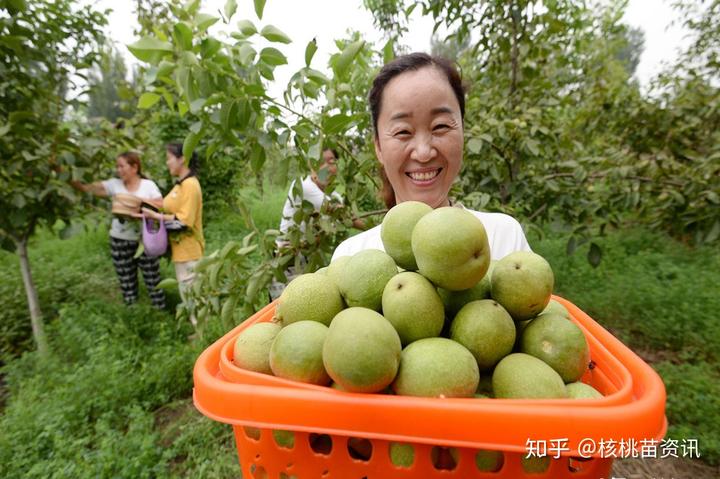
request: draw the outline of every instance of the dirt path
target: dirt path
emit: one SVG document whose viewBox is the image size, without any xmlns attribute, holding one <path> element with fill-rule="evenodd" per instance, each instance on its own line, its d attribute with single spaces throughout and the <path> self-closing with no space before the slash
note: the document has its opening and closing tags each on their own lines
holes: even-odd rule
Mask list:
<svg viewBox="0 0 720 479">
<path fill-rule="evenodd" d="M 691 460 L 679 458 L 673 458 L 653 459 L 646 458 L 642 459 L 633 459 L 615 460 L 613 464 L 613 477 L 616 479 L 716 479 L 720 478 L 720 467 L 715 467 L 709 466 L 698 460 Z"/>
</svg>

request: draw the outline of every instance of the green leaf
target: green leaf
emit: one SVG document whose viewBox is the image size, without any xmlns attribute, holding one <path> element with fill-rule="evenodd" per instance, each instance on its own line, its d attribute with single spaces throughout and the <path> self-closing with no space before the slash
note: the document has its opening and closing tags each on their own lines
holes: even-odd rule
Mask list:
<svg viewBox="0 0 720 479">
<path fill-rule="evenodd" d="M 322 139 L 320 139 L 308 149 L 308 157 L 312 160 L 319 160 L 322 149 Z"/>
<path fill-rule="evenodd" d="M 174 110 L 174 106 L 175 106 L 174 100 L 171 94 L 165 91 L 162 95 L 171 111 L 172 110 Z"/>
<path fill-rule="evenodd" d="M 261 30 L 260 35 L 272 42 L 287 44 L 291 43 L 292 41 L 286 34 L 277 28 L 271 25 L 267 25 Z"/>
<path fill-rule="evenodd" d="M 237 4 L 236 0 L 227 0 L 224 7 L 225 18 L 226 18 L 228 22 L 235 13 L 236 13 L 237 9 Z"/>
<path fill-rule="evenodd" d="M 193 36 L 191 27 L 187 23 L 183 22 L 179 22 L 173 26 L 173 37 L 182 50 L 187 51 L 192 49 L 192 42 Z"/>
<path fill-rule="evenodd" d="M 153 106 L 160 100 L 161 96 L 155 93 L 149 92 L 145 92 L 147 93 L 143 93 L 139 99 L 137 107 L 141 109 L 148 109 Z"/>
<path fill-rule="evenodd" d="M 220 112 L 222 129 L 227 132 L 233 127 L 234 123 L 235 116 L 237 113 L 237 103 L 234 101 L 230 101 L 222 104 Z"/>
<path fill-rule="evenodd" d="M 705 242 L 710 243 L 714 242 L 716 240 L 720 237 L 720 220 L 716 221 L 715 221 L 712 227 L 705 238 Z"/>
<path fill-rule="evenodd" d="M 160 56 L 166 53 L 171 53 L 173 49 L 172 45 L 168 42 L 159 40 L 152 37 L 145 37 L 140 40 L 132 44 L 127 46 L 130 52 L 137 58 L 142 61 L 148 62 L 152 62 L 159 59 Z"/>
<path fill-rule="evenodd" d="M 305 74 L 308 78 L 317 83 L 322 84 L 328 84 L 330 81 L 330 79 L 320 71 L 309 68 L 305 68 Z"/>
<path fill-rule="evenodd" d="M 198 98 L 190 103 L 190 109 L 191 113 L 196 114 L 200 112 L 202 110 L 206 103 L 206 99 L 204 98 Z"/>
<path fill-rule="evenodd" d="M 258 19 L 262 19 L 264 9 L 265 5 L 265 0 L 254 0 L 254 5 L 255 11 L 258 17 Z"/>
<path fill-rule="evenodd" d="M 192 154 L 197 146 L 201 138 L 203 131 L 196 133 L 191 132 L 187 135 L 184 141 L 183 146 L 183 156 L 188 159 L 192 157 Z"/>
<path fill-rule="evenodd" d="M 253 244 L 239 249 L 237 253 L 241 256 L 246 256 L 248 255 L 257 249 L 258 245 L 257 244 Z"/>
<path fill-rule="evenodd" d="M 159 63 L 156 75 L 159 77 L 166 77 L 171 74 L 175 67 L 175 63 L 165 60 L 164 60 Z"/>
<path fill-rule="evenodd" d="M 223 324 L 229 327 L 233 326 L 232 321 L 236 306 L 237 302 L 237 298 L 232 296 L 225 300 L 222 307 L 220 316 Z"/>
<path fill-rule="evenodd" d="M 7 0 L 7 7 L 11 15 L 14 15 L 18 13 L 23 12 L 27 9 L 27 5 L 25 0 Z"/>
<path fill-rule="evenodd" d="M 332 65 L 333 69 L 338 76 L 342 76 L 352 62 L 365 44 L 364 39 L 348 44 L 339 56 L 335 57 Z"/>
<path fill-rule="evenodd" d="M 602 257 L 602 251 L 600 247 L 596 243 L 592 242 L 589 249 L 587 256 L 588 261 L 594 269 L 600 264 Z"/>
<path fill-rule="evenodd" d="M 190 131 L 194 133 L 198 133 L 201 131 L 203 124 L 203 122 L 201 121 L 196 121 L 196 122 L 192 124 L 189 128 Z"/>
<path fill-rule="evenodd" d="M 257 30 L 253 23 L 249 20 L 242 20 L 237 23 L 238 28 L 242 34 L 249 37 L 257 33 Z"/>
<path fill-rule="evenodd" d="M 220 50 L 222 46 L 221 42 L 214 38 L 204 38 L 201 43 L 201 54 L 203 58 L 207 59 L 211 58 Z"/>
<path fill-rule="evenodd" d="M 566 248 L 567 256 L 572 255 L 575 251 L 577 247 L 577 242 L 575 237 L 571 236 L 568 240 Z"/>
<path fill-rule="evenodd" d="M 395 56 L 394 49 L 394 39 L 390 38 L 383 48 L 383 62 L 386 64 L 393 60 Z"/>
<path fill-rule="evenodd" d="M 167 291 L 177 289 L 178 285 L 178 282 L 176 278 L 166 278 L 162 280 L 155 286 L 158 288 Z"/>
<path fill-rule="evenodd" d="M 261 50 L 260 55 L 260 61 L 261 61 L 269 65 L 276 66 L 287 64 L 287 60 L 285 56 L 278 50 L 272 47 L 268 47 Z"/>
<path fill-rule="evenodd" d="M 273 71 L 274 67 L 266 64 L 265 63 L 262 63 L 258 64 L 258 69 L 262 77 L 266 78 L 267 80 L 274 81 L 274 76 Z"/>
<path fill-rule="evenodd" d="M 250 44 L 246 43 L 241 45 L 238 52 L 238 57 L 242 65 L 249 65 L 254 59 L 257 52 L 255 50 Z"/>
<path fill-rule="evenodd" d="M 266 154 L 265 150 L 259 143 L 255 143 L 253 146 L 250 157 L 252 170 L 256 173 L 259 173 L 261 170 L 266 158 Z"/>
<path fill-rule="evenodd" d="M 305 51 L 305 62 L 307 67 L 309 67 L 314 56 L 317 50 L 317 43 L 316 38 L 313 38 L 307 45 Z"/>
<path fill-rule="evenodd" d="M 482 149 L 483 144 L 482 140 L 481 140 L 477 138 L 472 138 L 467 142 L 467 147 L 470 152 L 474 154 L 479 154 Z"/>
<path fill-rule="evenodd" d="M 200 13 L 195 17 L 195 23 L 199 31 L 203 32 L 218 21 L 219 21 L 219 18 L 208 14 Z"/>
<path fill-rule="evenodd" d="M 526 142 L 526 147 L 531 154 L 535 156 L 539 155 L 538 145 L 537 141 L 530 139 L 529 138 Z"/>
<path fill-rule="evenodd" d="M 183 7 L 183 8 L 187 14 L 192 15 L 196 12 L 200 6 L 200 0 L 188 0 Z"/>
<path fill-rule="evenodd" d="M 342 114 L 337 114 L 332 116 L 323 118 L 323 128 L 327 134 L 333 134 L 338 133 L 343 130 L 347 128 L 353 121 L 352 117 Z"/>
</svg>

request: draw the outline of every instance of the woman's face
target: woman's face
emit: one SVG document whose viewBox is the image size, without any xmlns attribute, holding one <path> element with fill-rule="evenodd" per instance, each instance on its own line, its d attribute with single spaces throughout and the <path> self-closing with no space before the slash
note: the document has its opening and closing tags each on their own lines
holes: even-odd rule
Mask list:
<svg viewBox="0 0 720 479">
<path fill-rule="evenodd" d="M 137 167 L 130 165 L 124 157 L 117 157 L 116 162 L 116 171 L 118 176 L 121 180 L 126 181 L 132 179 L 137 176 Z"/>
<path fill-rule="evenodd" d="M 332 150 L 327 149 L 322 152 L 322 158 L 323 160 L 317 172 L 312 175 L 315 181 L 321 188 L 325 188 L 333 179 L 337 173 L 337 160 Z"/>
<path fill-rule="evenodd" d="M 437 68 L 429 66 L 416 71 L 405 72 L 392 79 L 386 86 L 383 92 L 375 142 L 376 153 L 395 192 L 397 203 L 410 200 L 421 201 L 434 208 L 448 205 L 448 192 L 462 165 L 463 145 L 463 128 L 459 104 L 445 75 Z"/>
<path fill-rule="evenodd" d="M 173 176 L 179 176 L 184 162 L 184 157 L 177 157 L 168 150 L 166 153 L 166 163 L 169 173 Z"/>
</svg>

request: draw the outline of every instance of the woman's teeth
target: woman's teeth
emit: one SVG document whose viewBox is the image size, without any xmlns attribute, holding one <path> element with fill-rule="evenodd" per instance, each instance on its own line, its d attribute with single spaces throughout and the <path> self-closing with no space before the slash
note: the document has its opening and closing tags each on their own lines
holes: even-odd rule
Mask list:
<svg viewBox="0 0 720 479">
<path fill-rule="evenodd" d="M 423 172 L 411 172 L 407 173 L 410 178 L 416 181 L 427 181 L 431 180 L 437 176 L 440 172 L 439 168 L 438 170 L 429 171 Z"/>
</svg>

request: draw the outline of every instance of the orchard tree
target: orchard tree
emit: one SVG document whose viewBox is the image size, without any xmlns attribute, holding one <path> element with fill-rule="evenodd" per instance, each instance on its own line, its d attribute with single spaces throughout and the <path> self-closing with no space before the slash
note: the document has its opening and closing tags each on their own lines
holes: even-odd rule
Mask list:
<svg viewBox="0 0 720 479">
<path fill-rule="evenodd" d="M 718 69 L 720 2 L 676 1 L 686 26 L 695 33 L 694 41 L 675 67 L 657 79 L 654 96 L 644 97 L 631 77 L 642 47 L 642 35 L 620 22 L 627 2 L 508 0 L 473 1 L 469 0 L 364 0 L 379 27 L 401 41 L 408 14 L 419 9 L 434 18 L 435 28 L 453 32 L 445 41 L 454 45 L 470 39 L 470 47 L 456 55 L 464 77 L 471 86 L 467 100 L 465 165 L 456 192 L 468 206 L 510 213 L 541 234 L 544 225 L 553 224 L 569 230 L 568 251 L 573 252 L 580 244 L 589 242 L 588 259 L 596 266 L 602 254 L 598 245 L 590 241 L 607 229 L 631 222 L 666 231 L 679 238 L 695 242 L 714 242 L 720 237 L 717 136 Z"/>
<path fill-rule="evenodd" d="M 77 140 L 77 129 L 65 120 L 78 81 L 98 57 L 98 46 L 103 39 L 101 29 L 106 23 L 105 16 L 89 7 L 79 7 L 71 0 L 1 0 L 0 5 L 0 157 L 0 212 L 0 238 L 3 248 L 13 251 L 18 255 L 29 308 L 33 334 L 39 353 L 44 354 L 48 351 L 41 310 L 33 281 L 28 253 L 28 241 L 40 225 L 52 226 L 58 219 L 68 219 L 77 196 L 68 184 L 70 166 L 90 166 L 102 152 L 103 140 L 90 137 Z"/>
<path fill-rule="evenodd" d="M 372 154 L 370 120 L 365 97 L 372 77 L 382 60 L 392 56 L 392 43 L 377 53 L 357 32 L 336 43 L 338 51 L 329 58 L 330 77 L 312 66 L 318 44 L 313 39 L 305 47 L 305 66 L 293 74 L 281 100 L 269 95 L 267 83 L 274 80 L 277 67 L 288 63 L 282 46 L 293 41 L 276 26 L 263 21 L 264 0 L 254 1 L 256 19 L 235 20 L 237 2 L 228 0 L 218 16 L 203 12 L 199 1 L 166 4 L 171 13 L 169 28 L 153 28 L 127 48 L 146 65 L 145 90 L 137 102 L 141 109 L 167 108 L 180 117 L 193 119 L 184 140 L 183 150 L 186 157 L 202 145 L 205 158 L 211 164 L 230 147 L 236 150 L 235 169 L 247 168 L 249 180 L 260 176 L 266 166 L 271 165 L 277 177 L 287 178 L 290 171 L 297 172 L 299 178 L 318 166 L 323 148 L 336 147 L 340 152 L 340 174 L 335 187 L 342 190 L 346 201 L 345 206 L 316 212 L 309 203 L 298 210 L 294 220 L 305 225 L 305 230 L 295 227 L 284 236 L 290 246 L 275 254 L 275 240 L 280 234 L 278 230 L 259 231 L 241 200 L 237 205 L 253 232 L 241 241 L 232 242 L 202 260 L 196 269 L 199 274 L 185 306 L 201 320 L 218 316 L 227 320 L 266 302 L 265 288 L 273 277 L 283 280 L 288 265 L 303 256 L 309 261 L 305 268 L 311 271 L 325 265 L 337 242 L 346 236 L 353 217 L 361 215 L 358 205 L 366 205 L 377 187 L 375 176 L 376 163 Z M 209 27 L 223 21 L 229 30 L 229 37 L 209 33 Z M 250 255 L 260 256 L 262 262 L 248 261 Z M 295 192 L 299 193 L 300 182 L 296 181 Z"/>
<path fill-rule="evenodd" d="M 128 105 L 125 100 L 132 91 L 132 87 L 127 78 L 128 73 L 123 56 L 114 46 L 110 45 L 103 50 L 101 62 L 88 73 L 88 116 L 105 118 L 112 122 L 116 122 L 122 118 L 129 118 L 133 116 L 135 104 Z"/>
</svg>

